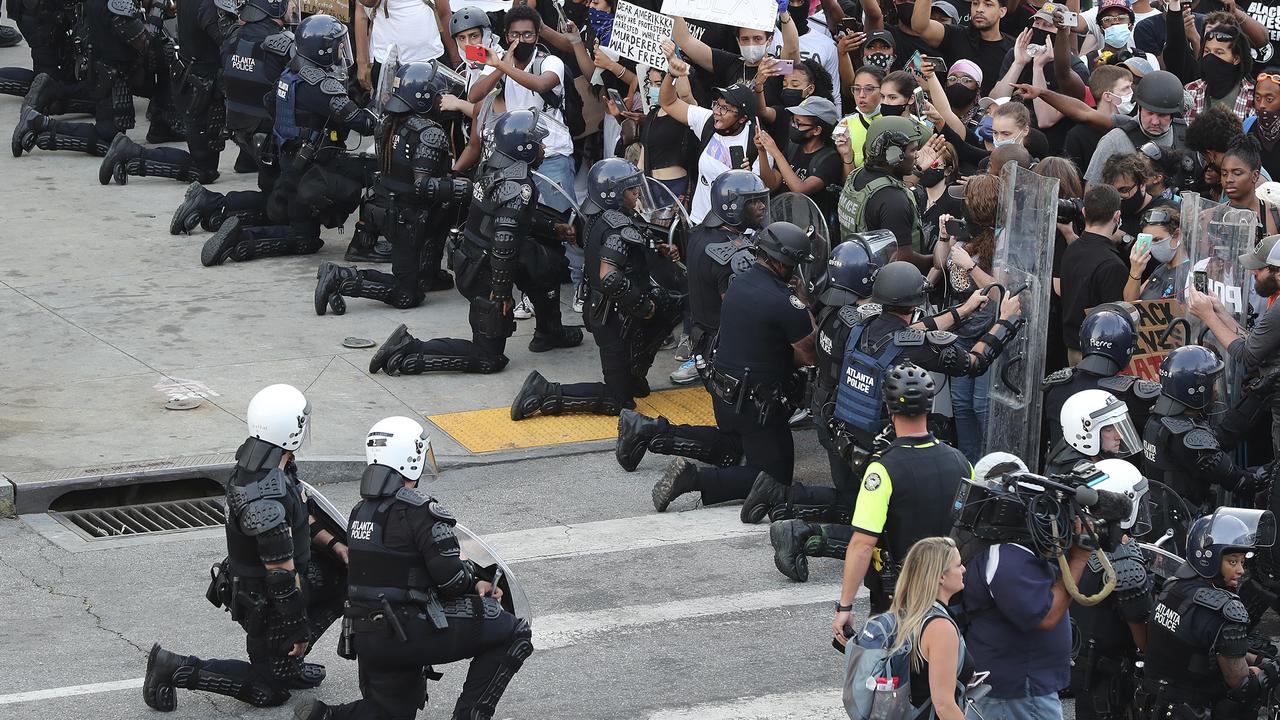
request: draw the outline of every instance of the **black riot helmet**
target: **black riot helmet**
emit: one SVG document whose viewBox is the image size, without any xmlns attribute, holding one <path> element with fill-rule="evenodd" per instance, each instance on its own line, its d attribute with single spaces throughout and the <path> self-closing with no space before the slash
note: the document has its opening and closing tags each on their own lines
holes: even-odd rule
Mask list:
<svg viewBox="0 0 1280 720">
<path fill-rule="evenodd" d="M 873 276 L 872 293 L 872 300 L 884 306 L 909 309 L 918 307 L 925 302 L 927 291 L 927 283 L 923 275 L 915 265 L 905 261 L 893 261 L 878 269 Z"/>
<path fill-rule="evenodd" d="M 1204 411 L 1212 401 L 1215 385 L 1225 368 L 1224 362 L 1212 351 L 1200 345 L 1189 345 L 1174 349 L 1165 357 L 1160 366 L 1161 398 L 1153 409 L 1158 414 L 1176 414 L 1184 408 Z"/>
<path fill-rule="evenodd" d="M 812 240 L 804 230 L 790 222 L 781 221 L 770 224 L 756 236 L 757 250 L 771 259 L 791 268 L 801 263 L 812 261 Z"/>
<path fill-rule="evenodd" d="M 548 131 L 542 122 L 540 115 L 537 111 L 527 109 L 507 112 L 498 118 L 493 131 L 494 143 L 494 152 L 516 161 L 532 164 L 537 160 L 543 141 L 548 136 Z"/>
<path fill-rule="evenodd" d="M 1235 553 L 1251 553 L 1256 549 L 1274 546 L 1276 535 L 1276 519 L 1269 510 L 1256 510 L 1226 507 L 1220 507 L 1211 515 L 1199 518 L 1192 525 L 1187 538 L 1187 562 L 1198 576 L 1208 579 L 1215 579 L 1221 575 L 1221 560 L 1223 555 Z"/>
<path fill-rule="evenodd" d="M 1136 330 L 1130 318 L 1112 310 L 1107 309 L 1093 312 L 1084 319 L 1080 329 L 1079 346 L 1083 358 L 1076 368 L 1103 377 L 1111 377 L 1121 372 L 1129 363 L 1133 355 L 1136 338 Z"/>
<path fill-rule="evenodd" d="M 439 107 L 439 95 L 436 90 L 436 65 L 430 62 L 411 62 L 399 66 L 396 70 L 395 80 L 391 95 L 386 101 L 385 110 L 392 113 L 406 113 L 433 114 Z"/>
<path fill-rule="evenodd" d="M 876 270 L 880 267 L 878 258 L 873 255 L 870 248 L 862 238 L 855 235 L 850 239 L 841 243 L 831 250 L 820 299 L 823 304 L 830 306 L 846 305 L 871 296 L 872 278 Z"/>
<path fill-rule="evenodd" d="M 246 23 L 250 23 L 268 19 L 280 19 L 289 21 L 286 15 L 294 5 L 288 0 L 245 0 L 239 9 L 239 19 Z M 295 16 L 293 20 L 295 25 L 297 20 Z"/>
<path fill-rule="evenodd" d="M 463 32 L 479 27 L 491 30 L 491 24 L 486 13 L 475 7 L 465 7 L 452 13 L 449 24 L 449 33 L 452 38 Z"/>
<path fill-rule="evenodd" d="M 1134 91 L 1134 102 L 1139 106 L 1152 112 L 1169 115 L 1179 115 L 1183 114 L 1184 94 L 1184 86 L 1180 79 L 1171 72 L 1161 70 L 1146 74 L 1137 85 Z"/>
<path fill-rule="evenodd" d="M 620 209 L 623 205 L 623 193 L 628 189 L 645 186 L 645 180 L 642 171 L 625 159 L 614 157 L 598 161 L 590 169 L 587 180 L 588 192 L 591 200 L 603 209 Z"/>
<path fill-rule="evenodd" d="M 887 370 L 882 385 L 882 396 L 890 414 L 894 415 L 915 416 L 924 415 L 931 411 L 933 398 L 936 393 L 936 385 L 930 373 L 912 362 L 908 360 L 894 366 Z"/>
<path fill-rule="evenodd" d="M 338 70 L 343 76 L 352 63 L 350 43 L 346 26 L 330 15 L 318 14 L 306 18 L 299 24 L 295 33 L 295 45 L 298 57 L 311 64 L 324 69 Z"/>
<path fill-rule="evenodd" d="M 747 170 L 737 169 L 723 172 L 712 182 L 710 190 L 711 210 L 704 219 L 704 223 L 710 227 L 722 225 L 760 230 L 768 224 L 768 208 L 769 190 L 755 173 Z"/>
</svg>

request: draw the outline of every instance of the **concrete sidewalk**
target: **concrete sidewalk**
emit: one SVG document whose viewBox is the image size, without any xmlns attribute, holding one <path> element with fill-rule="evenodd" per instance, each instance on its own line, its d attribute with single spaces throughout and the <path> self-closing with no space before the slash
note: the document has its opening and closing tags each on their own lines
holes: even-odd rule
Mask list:
<svg viewBox="0 0 1280 720">
<path fill-rule="evenodd" d="M 597 380 L 601 372 L 590 335 L 581 347 L 535 355 L 526 350 L 534 322 L 524 320 L 508 344 L 509 368 L 497 375 L 441 374 L 395 378 L 366 372 L 373 350 L 348 350 L 341 343 L 349 335 L 381 342 L 402 321 L 418 337 L 469 337 L 466 301 L 455 291 L 431 293 L 423 306 L 405 312 L 368 300 L 349 300 L 347 315 L 316 317 L 312 305 L 316 268 L 323 259 L 341 262 L 350 234 L 326 229 L 324 248 L 315 256 L 269 259 L 204 269 L 198 256 L 207 233 L 170 237 L 167 223 L 187 184 L 160 178 L 130 178 L 128 186 L 101 186 L 97 180 L 99 160 L 81 153 L 34 151 L 20 159 L 0 156 L 0 207 L 5 208 L 4 257 L 0 267 L 0 475 L 232 451 L 244 437 L 243 413 L 251 396 L 265 385 L 284 381 L 305 390 L 316 408 L 309 456 L 358 456 L 369 425 L 391 413 L 415 416 L 508 405 L 529 370 L 539 368 L 553 381 Z M 233 174 L 234 147 L 222 154 L 222 178 L 210 188 L 221 192 L 255 188 L 253 176 Z M 171 395 L 189 392 L 206 397 L 199 408 L 182 412 L 163 409 Z M 670 386 L 666 376 L 678 364 L 664 351 L 649 378 L 655 389 Z M 0 117 L 6 138 L 17 118 L 20 99 L 0 96 Z M 26 45 L 0 50 L 0 65 L 30 66 Z M 465 450 L 442 433 L 434 433 L 439 454 L 464 455 Z M 128 134 L 138 141 L 146 137 L 145 100 L 137 101 L 139 126 Z M 566 285 L 565 323 L 582 323 L 569 309 Z"/>
</svg>

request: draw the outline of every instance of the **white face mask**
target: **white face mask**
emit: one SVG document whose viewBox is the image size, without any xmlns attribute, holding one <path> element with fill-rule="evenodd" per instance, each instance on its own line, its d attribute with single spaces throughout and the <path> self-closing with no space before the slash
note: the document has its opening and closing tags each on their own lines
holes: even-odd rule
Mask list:
<svg viewBox="0 0 1280 720">
<path fill-rule="evenodd" d="M 1133 94 L 1131 91 L 1128 95 L 1122 96 L 1111 93 L 1113 100 L 1116 105 L 1116 109 L 1118 113 L 1126 115 L 1132 112 L 1135 106 L 1133 100 Z"/>
<path fill-rule="evenodd" d="M 755 64 L 761 61 L 765 56 L 767 49 L 766 45 L 763 44 L 759 45 L 740 45 L 740 53 L 747 64 Z"/>
</svg>

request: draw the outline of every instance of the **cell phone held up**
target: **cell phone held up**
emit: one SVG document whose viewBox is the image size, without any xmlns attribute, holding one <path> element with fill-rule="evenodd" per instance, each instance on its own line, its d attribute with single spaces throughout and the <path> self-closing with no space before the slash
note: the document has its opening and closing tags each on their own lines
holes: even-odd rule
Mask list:
<svg viewBox="0 0 1280 720">
<path fill-rule="evenodd" d="M 1135 243 L 1135 253 L 1140 256 L 1148 251 L 1153 241 L 1153 236 L 1148 233 L 1138 233 Z"/>
<path fill-rule="evenodd" d="M 794 61 L 790 59 L 777 59 L 774 63 L 774 68 L 777 74 L 781 76 L 788 76 L 794 73 Z"/>
<path fill-rule="evenodd" d="M 864 32 L 864 25 L 861 19 L 847 15 L 839 23 L 840 30 L 846 33 L 860 33 Z"/>
<path fill-rule="evenodd" d="M 745 162 L 745 149 L 741 146 L 731 146 L 729 149 L 730 153 L 731 169 L 741 169 Z"/>
<path fill-rule="evenodd" d="M 627 109 L 624 105 L 623 100 L 618 90 L 610 87 L 607 91 L 609 97 L 613 102 L 619 111 L 624 111 Z"/>
<path fill-rule="evenodd" d="M 485 46 L 467 45 L 464 48 L 465 59 L 472 62 L 483 63 L 487 62 L 488 54 L 488 50 Z"/>
<path fill-rule="evenodd" d="M 1197 292 L 1208 294 L 1208 286 L 1207 271 L 1193 271 L 1192 278 L 1193 286 Z"/>
</svg>

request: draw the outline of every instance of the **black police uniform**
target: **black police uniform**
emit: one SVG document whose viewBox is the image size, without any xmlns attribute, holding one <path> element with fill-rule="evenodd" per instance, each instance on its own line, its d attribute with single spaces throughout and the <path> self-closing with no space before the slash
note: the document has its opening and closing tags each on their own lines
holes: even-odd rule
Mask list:
<svg viewBox="0 0 1280 720">
<path fill-rule="evenodd" d="M 509 681 L 533 652 L 530 624 L 504 610 L 498 600 L 474 594 L 480 571 L 470 560 L 461 559 L 452 515 L 433 498 L 403 486 L 392 495 L 365 497 L 352 510 L 349 529 L 350 605 L 347 614 L 354 632 L 363 700 L 330 708 L 332 720 L 411 720 L 427 700 L 426 682 L 433 666 L 473 657 L 453 718 L 490 719 Z M 391 471 L 375 464 L 365 474 Z"/>
<path fill-rule="evenodd" d="M 336 313 L 346 312 L 343 296 L 370 298 L 401 309 L 413 308 L 422 303 L 434 277 L 434 270 L 424 278 L 424 255 L 427 237 L 437 237 L 433 225 L 441 221 L 445 206 L 461 205 L 470 195 L 470 182 L 463 180 L 449 180 L 444 177 L 451 169 L 453 160 L 445 131 L 433 119 L 417 114 L 392 114 L 384 123 L 377 139 L 379 172 L 376 187 L 388 200 L 386 230 L 391 246 L 392 274 L 366 269 L 343 268 L 329 263 L 322 265 L 320 284 L 330 286 L 317 288 L 317 313 L 322 311 L 325 296 Z M 332 275 L 331 281 L 324 277 L 326 271 Z"/>
<path fill-rule="evenodd" d="M 1199 417 L 1185 414 L 1162 415 L 1157 407 L 1147 420 L 1143 435 L 1143 457 L 1142 468 L 1144 476 L 1162 482 L 1183 498 L 1189 506 L 1193 517 L 1198 516 L 1200 510 L 1211 510 L 1217 504 L 1211 487 L 1216 484 L 1232 491 L 1249 492 L 1255 487 L 1252 474 L 1236 465 L 1231 457 L 1223 448 L 1211 425 Z"/>
<path fill-rule="evenodd" d="M 273 131 L 277 144 L 281 173 L 268 200 L 268 215 L 274 219 L 286 214 L 289 224 L 240 227 L 238 222 L 225 224 L 206 242 L 201 259 L 205 265 L 219 264 L 229 258 L 242 262 L 261 257 L 316 253 L 324 243 L 320 237 L 321 226 L 340 227 L 359 203 L 361 193 L 366 184 L 364 162 L 345 152 L 343 139 L 349 131 L 371 136 L 377 119 L 348 96 L 344 83 L 300 56 L 278 77 L 275 94 L 268 96 L 267 107 L 275 118 Z M 282 214 L 279 204 L 287 207 Z"/>
<path fill-rule="evenodd" d="M 1116 584 L 1110 595 L 1100 603 L 1090 606 L 1072 603 L 1070 613 L 1080 639 L 1080 649 L 1072 664 L 1071 687 L 1076 700 L 1075 711 L 1079 720 L 1123 720 L 1130 717 L 1128 711 L 1136 689 L 1134 681 L 1138 651 L 1133 641 L 1130 626 L 1137 624 L 1145 625 L 1151 616 L 1153 601 L 1151 582 L 1142 554 L 1135 540 L 1130 539 L 1107 554 L 1116 574 Z M 1087 596 L 1099 592 L 1104 585 L 1103 568 L 1097 556 L 1091 556 L 1079 584 L 1080 593 Z"/>
<path fill-rule="evenodd" d="M 307 504 L 296 479 L 296 467 L 291 463 L 279 469 L 283 449 L 251 437 L 236 452 L 236 468 L 227 488 L 227 558 L 217 566 L 207 597 L 216 606 L 224 607 L 246 632 L 247 663 L 239 660 L 205 660 L 192 656 L 180 657 L 156 647 L 152 652 L 143 694 L 148 705 L 161 710 L 174 708 L 173 687 L 231 696 L 258 707 L 278 706 L 290 697 L 289 688 L 311 688 L 324 679 L 324 667 L 288 655 L 296 642 L 315 642 L 340 615 L 346 592 L 333 572 L 313 557 Z M 265 563 L 278 564 L 293 560 L 295 571 L 265 568 Z"/>
<path fill-rule="evenodd" d="M 384 371 L 391 375 L 446 371 L 489 373 L 501 371 L 509 361 L 505 353 L 506 340 L 514 332 L 514 318 L 502 312 L 502 300 L 510 300 L 513 286 L 521 289 L 535 306 L 536 334 L 559 335 L 563 332 L 559 301 L 559 282 L 567 266 L 563 246 L 542 242 L 537 238 L 555 235 L 547 219 L 536 211 L 537 193 L 528 164 L 494 151 L 472 189 L 472 199 L 462 238 L 452 254 L 457 290 L 471 302 L 469 317 L 473 339 L 437 338 L 424 341 L 410 336 L 403 326 L 397 329 L 375 354 L 370 363 L 370 372 Z"/>
<path fill-rule="evenodd" d="M 698 470 L 697 485 L 705 505 L 745 498 L 758 474 L 763 471 L 783 485 L 791 484 L 794 468 L 794 445 L 789 423 L 791 400 L 802 388 L 803 382 L 797 379 L 792 346 L 813 332 L 812 319 L 804 303 L 793 294 L 785 281 L 766 266 L 758 263 L 736 275 L 724 297 L 719 336 L 710 382 L 717 428 L 670 427 L 670 439 L 713 456 L 717 448 L 724 457 L 738 447 L 745 455 L 745 463 L 730 467 L 703 467 Z"/>
<path fill-rule="evenodd" d="M 1066 401 L 1075 394 L 1084 390 L 1099 389 L 1109 392 L 1125 404 L 1135 428 L 1144 428 L 1151 409 L 1161 390 L 1160 384 L 1131 375 L 1119 374 L 1112 376 L 1103 376 L 1075 367 L 1068 367 L 1055 372 L 1046 377 L 1042 383 L 1043 401 L 1043 417 L 1042 424 L 1046 439 L 1045 446 L 1051 448 L 1062 439 L 1061 410 Z"/>
<path fill-rule="evenodd" d="M 710 360 L 713 340 L 720 326 L 722 300 L 734 275 L 751 267 L 756 262 L 751 243 L 740 233 L 724 225 L 709 227 L 701 224 L 689 236 L 686 246 L 690 317 L 691 321 L 690 341 L 693 352 Z"/>
<path fill-rule="evenodd" d="M 1184 565 L 1165 585 L 1148 623 L 1147 649 L 1142 687 L 1152 711 L 1150 717 L 1162 717 L 1185 704 L 1194 712 L 1212 711 L 1213 720 L 1248 717 L 1245 704 L 1235 702 L 1227 697 L 1228 690 L 1217 661 L 1219 657 L 1232 658 L 1244 657 L 1248 651 L 1247 630 L 1250 618 L 1243 603 L 1230 591 L 1216 587 L 1194 573 L 1188 565 Z"/>
<path fill-rule="evenodd" d="M 129 0 L 85 0 L 83 21 L 86 35 L 93 50 L 92 62 L 85 97 L 93 102 L 94 123 L 70 122 L 50 119 L 30 107 L 23 109 L 11 143 L 15 157 L 34 146 L 46 150 L 73 150 L 103 157 L 116 134 L 134 127 L 136 121 L 129 78 L 139 59 L 139 49 L 147 46 L 147 31 L 142 12 Z"/>
<path fill-rule="evenodd" d="M 50 76 L 47 82 L 60 87 L 57 95 L 65 95 L 63 88 L 76 85 L 77 53 L 73 36 L 79 4 L 73 0 L 11 0 L 7 5 L 9 15 L 16 23 L 30 49 L 31 67 L 0 67 L 0 94 L 24 97 L 30 90 L 34 79 L 42 73 Z M 93 105 L 80 102 L 71 107 L 37 107 L 42 111 L 48 110 L 51 115 L 63 112 L 93 112 Z"/>
</svg>

